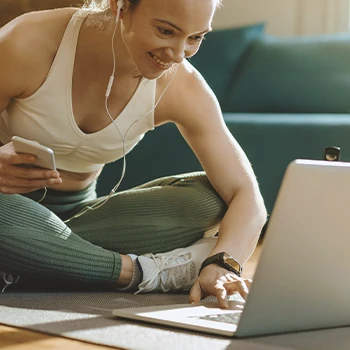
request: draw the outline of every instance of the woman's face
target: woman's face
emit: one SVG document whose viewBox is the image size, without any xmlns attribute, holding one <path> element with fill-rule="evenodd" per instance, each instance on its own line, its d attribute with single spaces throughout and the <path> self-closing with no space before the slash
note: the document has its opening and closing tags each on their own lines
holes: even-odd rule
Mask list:
<svg viewBox="0 0 350 350">
<path fill-rule="evenodd" d="M 140 0 L 139 4 L 134 8 L 128 11 L 130 4 L 127 0 L 123 13 L 122 26 L 122 36 L 127 49 L 138 70 L 143 77 L 150 79 L 158 78 L 164 71 L 168 69 L 174 64 L 181 63 L 183 59 L 194 55 L 198 50 L 205 34 L 211 30 L 212 19 L 216 8 L 217 0 Z"/>
</svg>

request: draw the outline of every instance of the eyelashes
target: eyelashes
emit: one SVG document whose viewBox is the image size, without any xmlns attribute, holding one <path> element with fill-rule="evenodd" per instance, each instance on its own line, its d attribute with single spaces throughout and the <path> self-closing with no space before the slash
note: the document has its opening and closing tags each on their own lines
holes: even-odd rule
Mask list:
<svg viewBox="0 0 350 350">
<path fill-rule="evenodd" d="M 163 36 L 169 37 L 175 34 L 173 30 L 168 29 L 160 27 L 157 27 L 159 33 Z M 199 36 L 200 35 L 196 36 L 190 37 L 189 38 L 192 42 L 199 43 L 205 40 L 205 36 Z"/>
</svg>

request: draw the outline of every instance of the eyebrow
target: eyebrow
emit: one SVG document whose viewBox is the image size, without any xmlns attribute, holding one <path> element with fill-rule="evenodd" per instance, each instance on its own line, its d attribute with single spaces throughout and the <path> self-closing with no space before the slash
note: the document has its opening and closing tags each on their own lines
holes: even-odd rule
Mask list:
<svg viewBox="0 0 350 350">
<path fill-rule="evenodd" d="M 154 19 L 155 21 L 165 24 L 167 24 L 174 28 L 183 33 L 183 30 L 179 27 L 173 23 L 167 20 L 159 19 Z M 210 28 L 208 29 L 207 29 L 201 32 L 195 33 L 196 34 L 203 34 L 207 33 L 211 31 L 211 28 Z"/>
</svg>

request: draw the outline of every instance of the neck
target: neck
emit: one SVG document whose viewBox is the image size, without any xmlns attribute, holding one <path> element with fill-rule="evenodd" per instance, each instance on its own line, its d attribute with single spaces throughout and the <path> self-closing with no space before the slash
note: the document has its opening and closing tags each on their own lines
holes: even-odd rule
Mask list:
<svg viewBox="0 0 350 350">
<path fill-rule="evenodd" d="M 114 37 L 114 45 L 115 61 L 116 75 L 123 76 L 129 76 L 136 77 L 140 76 L 140 73 L 131 57 L 122 37 L 119 23 Z M 110 39 L 110 50 L 112 55 L 112 49 L 111 42 L 113 33 L 112 31 Z M 113 30 L 113 32 L 115 28 L 115 24 Z"/>
<path fill-rule="evenodd" d="M 104 18 L 96 18 L 102 14 L 94 14 L 89 16 L 90 20 L 81 32 L 82 42 L 85 43 L 85 52 L 97 62 L 95 63 L 101 64 L 105 67 L 110 67 L 110 72 L 112 73 L 114 62 L 113 63 L 112 39 L 115 28 L 115 21 L 113 21 L 114 17 L 110 16 L 104 16 Z M 140 74 L 127 49 L 121 35 L 120 22 L 119 22 L 113 39 L 113 45 L 115 57 L 115 76 L 121 77 L 139 77 Z"/>
</svg>

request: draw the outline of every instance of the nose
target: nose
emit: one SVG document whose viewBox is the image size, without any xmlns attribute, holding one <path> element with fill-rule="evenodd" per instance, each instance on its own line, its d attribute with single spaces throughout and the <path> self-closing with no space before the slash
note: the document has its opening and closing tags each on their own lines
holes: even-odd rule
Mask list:
<svg viewBox="0 0 350 350">
<path fill-rule="evenodd" d="M 179 64 L 180 63 L 182 62 L 185 56 L 184 52 L 182 50 L 182 52 L 178 50 L 174 50 L 173 48 L 166 48 L 165 51 L 165 53 L 169 58 L 172 61 Z"/>
<path fill-rule="evenodd" d="M 172 47 L 168 47 L 165 49 L 165 53 L 173 62 L 177 63 L 181 63 L 185 57 L 190 56 L 189 50 L 186 47 L 186 43 L 180 42 L 182 43 L 178 43 L 175 45 L 170 46 Z"/>
</svg>

